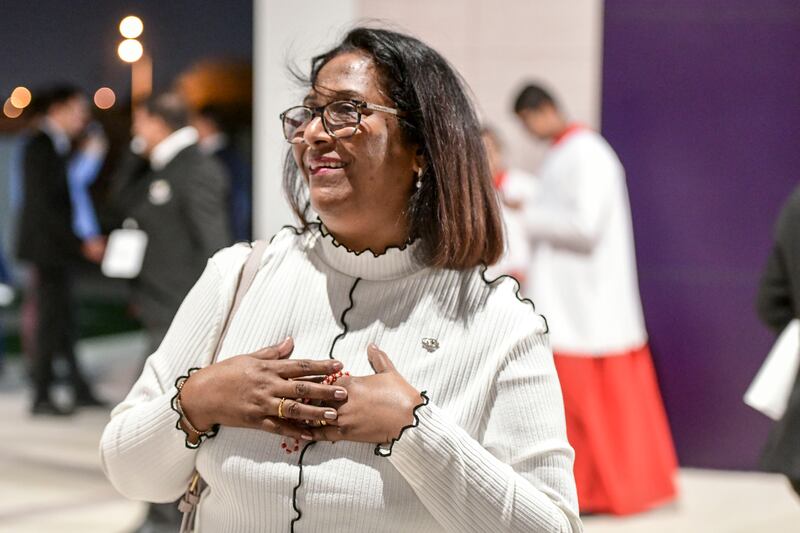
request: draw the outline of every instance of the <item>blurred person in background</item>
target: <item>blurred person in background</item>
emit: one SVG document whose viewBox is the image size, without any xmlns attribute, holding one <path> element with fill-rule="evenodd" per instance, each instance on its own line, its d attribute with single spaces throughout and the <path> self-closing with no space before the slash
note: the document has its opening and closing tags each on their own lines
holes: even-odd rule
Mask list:
<svg viewBox="0 0 800 533">
<path fill-rule="evenodd" d="M 535 200 L 524 206 L 525 231 L 534 251 L 528 286 L 530 296 L 549 320 L 556 365 L 564 394 L 568 437 L 576 452 L 575 474 L 581 511 L 591 513 L 634 514 L 675 498 L 676 457 L 650 353 L 639 293 L 631 216 L 624 170 L 615 152 L 597 132 L 568 121 L 550 93 L 539 85 L 528 85 L 519 94 L 513 108 L 525 129 L 536 139 L 550 143 L 538 173 L 540 181 Z"/>
<path fill-rule="evenodd" d="M 211 105 L 205 105 L 192 115 L 192 125 L 198 132 L 198 146 L 203 153 L 212 155 L 218 159 L 226 169 L 230 179 L 229 210 L 231 217 L 231 228 L 234 241 L 245 241 L 249 242 L 252 238 L 252 173 L 250 167 L 234 144 L 230 134 L 225 126 L 225 119 L 224 114 L 218 107 Z"/>
<path fill-rule="evenodd" d="M 780 333 L 792 319 L 800 318 L 800 186 L 794 191 L 784 206 L 778 218 L 775 235 L 775 241 L 759 286 L 757 305 L 758 314 L 762 321 L 776 333 Z M 800 496 L 800 373 L 798 373 L 786 410 L 782 418 L 772 427 L 761 461 L 763 469 L 787 476 L 795 492 Z"/>
<path fill-rule="evenodd" d="M 84 377 L 74 352 L 75 325 L 71 270 L 75 263 L 84 259 L 97 263 L 101 261 L 104 251 L 104 240 L 96 236 L 83 239 L 75 233 L 73 223 L 73 207 L 68 176 L 68 160 L 73 141 L 81 135 L 89 118 L 88 99 L 78 88 L 64 85 L 53 88 L 45 97 L 44 114 L 38 125 L 38 131 L 33 133 L 25 145 L 22 160 L 22 195 L 18 226 L 17 249 L 19 259 L 29 264 L 35 272 L 37 300 L 35 350 L 33 365 L 34 395 L 32 414 L 66 415 L 72 411 L 54 403 L 49 392 L 53 381 L 53 359 L 58 354 L 65 358 L 70 370 L 70 378 L 74 393 L 73 407 L 102 406 Z"/>
<path fill-rule="evenodd" d="M 106 158 L 107 148 L 107 141 L 101 126 L 96 122 L 92 122 L 72 144 L 74 148 L 70 153 L 67 165 L 67 178 L 72 209 L 72 230 L 83 242 L 96 242 L 101 244 L 105 242 L 100 227 L 89 189 L 95 181 Z M 24 155 L 27 144 L 40 130 L 39 126 L 47 106 L 48 91 L 42 91 L 37 93 L 27 113 L 29 122 L 26 129 L 17 139 L 12 150 L 10 170 L 10 202 L 13 215 L 16 219 L 21 208 L 24 194 Z M 29 368 L 32 369 L 36 351 L 37 297 L 37 280 L 35 271 L 27 271 L 21 276 L 26 279 L 21 311 L 20 337 Z"/>
<path fill-rule="evenodd" d="M 72 226 L 75 233 L 83 240 L 89 240 L 103 238 L 96 211 L 93 204 L 90 192 L 90 188 L 97 178 L 101 168 L 104 163 L 108 147 L 108 143 L 102 128 L 98 122 L 91 122 L 78 142 L 77 146 L 70 158 L 68 166 L 68 179 L 73 212 Z"/>
<path fill-rule="evenodd" d="M 0 247 L 0 307 L 4 307 L 9 305 L 13 302 L 14 292 L 11 286 L 11 277 L 5 259 L 5 252 Z M 5 366 L 5 344 L 4 325 L 0 320 L 0 375 L 2 375 Z"/>
<path fill-rule="evenodd" d="M 503 257 L 498 262 L 487 269 L 489 278 L 504 274 L 514 276 L 523 288 L 530 265 L 531 253 L 530 246 L 524 232 L 524 226 L 522 218 L 522 208 L 527 202 L 531 201 L 535 193 L 536 177 L 520 169 L 509 167 L 505 160 L 502 143 L 496 131 L 490 127 L 484 126 L 481 133 L 494 186 L 498 193 L 501 203 L 501 211 L 505 227 L 506 247 Z"/>
<path fill-rule="evenodd" d="M 147 234 L 148 240 L 141 271 L 134 285 L 134 304 L 138 317 L 147 330 L 150 344 L 148 353 L 154 353 L 161 343 L 178 308 L 214 253 L 232 243 L 229 227 L 228 177 L 220 162 L 199 150 L 197 130 L 189 125 L 189 111 L 183 99 L 173 92 L 153 96 L 135 108 L 132 128 L 134 137 L 131 147 L 139 154 L 122 164 L 123 171 L 112 185 L 112 201 L 119 215 L 127 219 L 127 225 L 133 225 Z M 146 520 L 136 532 L 143 533 L 175 532 L 180 522 L 180 516 L 175 503 L 150 504 Z"/>
<path fill-rule="evenodd" d="M 26 111 L 27 121 L 26 127 L 15 139 L 11 152 L 9 174 L 9 194 L 12 224 L 16 224 L 12 231 L 14 244 L 18 235 L 18 227 L 23 199 L 24 183 L 24 161 L 25 149 L 31 138 L 40 132 L 39 125 L 46 109 L 45 96 L 46 91 L 35 91 L 31 104 Z M 16 265 L 17 282 L 25 288 L 21 293 L 19 336 L 28 374 L 32 377 L 36 351 L 37 297 L 37 285 L 35 268 L 26 268 L 22 265 Z M 13 248 L 17 247 L 12 243 Z"/>
</svg>

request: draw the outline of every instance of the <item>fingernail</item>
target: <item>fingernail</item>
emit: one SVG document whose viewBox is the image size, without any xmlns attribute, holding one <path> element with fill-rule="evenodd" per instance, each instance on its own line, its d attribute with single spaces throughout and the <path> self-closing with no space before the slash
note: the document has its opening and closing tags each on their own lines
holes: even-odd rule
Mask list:
<svg viewBox="0 0 800 533">
<path fill-rule="evenodd" d="M 339 389 L 334 392 L 334 397 L 337 399 L 341 400 L 346 399 L 347 395 L 347 391 L 343 389 Z"/>
<path fill-rule="evenodd" d="M 313 436 L 312 435 L 307 433 L 300 434 L 302 439 L 307 441 L 311 441 L 313 440 Z"/>
<path fill-rule="evenodd" d="M 324 412 L 324 416 L 326 419 L 335 420 L 337 417 L 337 412 L 335 411 L 330 410 Z"/>
<path fill-rule="evenodd" d="M 292 340 L 290 336 L 287 336 L 282 342 L 284 345 Z"/>
<path fill-rule="evenodd" d="M 334 371 L 337 371 L 342 369 L 343 368 L 343 364 L 341 362 L 337 361 L 333 363 L 333 367 Z"/>
<path fill-rule="evenodd" d="M 371 343 L 368 345 L 368 349 L 377 350 L 379 349 L 377 345 L 373 343 Z"/>
</svg>

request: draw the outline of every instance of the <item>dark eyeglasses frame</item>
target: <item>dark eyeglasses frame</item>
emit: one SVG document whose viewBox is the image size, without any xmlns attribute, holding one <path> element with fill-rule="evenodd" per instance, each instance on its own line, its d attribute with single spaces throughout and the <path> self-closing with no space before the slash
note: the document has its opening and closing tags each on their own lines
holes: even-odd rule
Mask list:
<svg viewBox="0 0 800 533">
<path fill-rule="evenodd" d="M 291 144 L 301 144 L 303 141 L 294 142 L 286 136 L 286 130 L 284 126 L 285 118 L 288 113 L 295 109 L 302 108 L 309 110 L 312 114 L 309 123 L 316 117 L 320 117 L 325 131 L 336 140 L 336 134 L 330 128 L 325 117 L 325 111 L 327 107 L 334 104 L 349 103 L 354 105 L 358 114 L 356 123 L 353 129 L 353 133 L 342 138 L 346 138 L 356 134 L 361 123 L 363 110 L 377 111 L 391 114 L 400 117 L 406 116 L 406 112 L 399 109 L 354 99 L 345 99 L 330 102 L 322 106 L 313 107 L 304 105 L 294 106 L 290 107 L 279 115 L 281 122 L 283 134 L 287 142 Z"/>
</svg>

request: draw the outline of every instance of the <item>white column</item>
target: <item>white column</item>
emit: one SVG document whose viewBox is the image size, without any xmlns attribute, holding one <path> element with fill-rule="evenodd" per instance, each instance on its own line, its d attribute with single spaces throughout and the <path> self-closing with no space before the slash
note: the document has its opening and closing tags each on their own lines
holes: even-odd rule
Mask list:
<svg viewBox="0 0 800 533">
<path fill-rule="evenodd" d="M 300 102 L 306 90 L 293 79 L 287 65 L 297 65 L 303 73 L 308 73 L 310 58 L 335 44 L 354 23 L 356 8 L 356 0 L 254 0 L 254 65 L 255 69 L 254 90 L 254 230 L 256 238 L 269 238 L 284 225 L 295 222 L 281 189 L 282 164 L 288 145 L 282 137 L 278 115 L 285 109 Z"/>
</svg>

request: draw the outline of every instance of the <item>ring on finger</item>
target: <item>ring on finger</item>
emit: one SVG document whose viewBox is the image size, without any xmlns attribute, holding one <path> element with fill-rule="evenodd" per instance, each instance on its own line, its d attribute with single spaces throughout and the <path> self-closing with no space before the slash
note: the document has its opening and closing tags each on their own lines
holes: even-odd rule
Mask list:
<svg viewBox="0 0 800 533">
<path fill-rule="evenodd" d="M 286 398 L 282 397 L 279 402 L 278 407 L 277 414 L 279 419 L 285 419 L 286 417 L 284 416 L 283 409 Z"/>
</svg>

